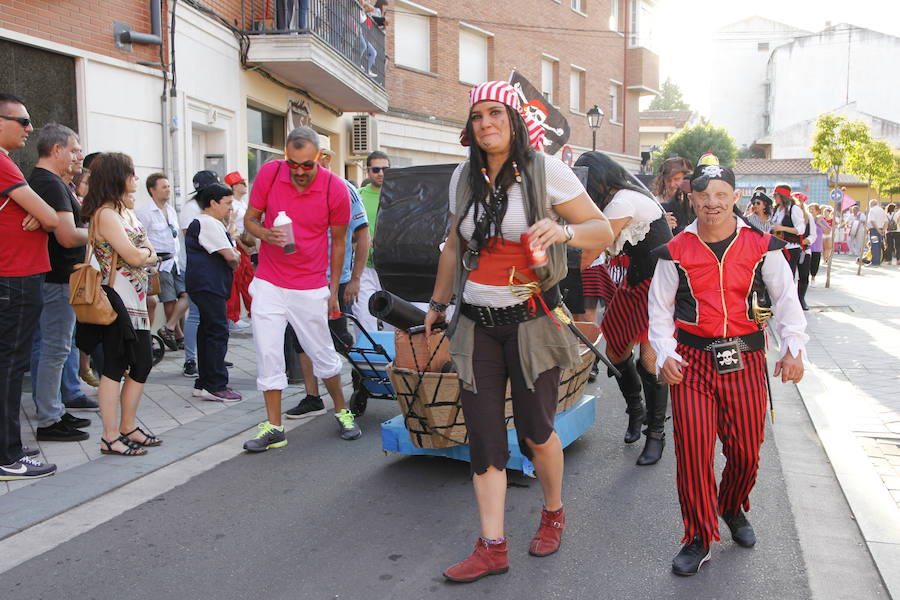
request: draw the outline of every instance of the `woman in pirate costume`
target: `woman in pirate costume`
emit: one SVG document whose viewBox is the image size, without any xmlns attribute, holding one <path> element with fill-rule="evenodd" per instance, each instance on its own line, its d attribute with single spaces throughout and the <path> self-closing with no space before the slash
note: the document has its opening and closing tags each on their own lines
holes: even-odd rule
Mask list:
<svg viewBox="0 0 900 600">
<path fill-rule="evenodd" d="M 686 193 L 682 186 L 684 179 L 692 173 L 693 168 L 689 160 L 675 156 L 667 159 L 662 163 L 659 174 L 654 181 L 652 191 L 670 217 L 669 222 L 674 234 L 679 233 L 696 218 Z"/>
<path fill-rule="evenodd" d="M 792 274 L 796 274 L 797 268 L 803 251 L 801 245 L 805 227 L 805 218 L 803 210 L 792 197 L 792 192 L 790 186 L 780 182 L 775 188 L 773 195 L 776 205 L 776 209 L 772 219 L 771 233 L 786 243 L 785 252 Z"/>
<path fill-rule="evenodd" d="M 542 147 L 543 129 L 522 113 L 520 100 L 512 86 L 502 81 L 482 83 L 469 91 L 470 109 L 462 141 L 470 144 L 469 160 L 458 166 L 450 181 L 451 230 L 440 257 L 435 287 L 425 322 L 427 332 L 443 319 L 454 293 L 458 307 L 449 326 L 450 350 L 461 383 L 460 398 L 468 432 L 473 480 L 481 521 L 481 534 L 470 557 L 444 571 L 445 578 L 463 583 L 509 570 L 504 524 L 506 484 L 505 468 L 509 455 L 504 414 L 507 380 L 511 385 L 515 424 L 521 450 L 533 463 L 544 494 L 540 526 L 530 545 L 530 554 L 543 557 L 558 550 L 565 521 L 562 498 L 563 452 L 554 426 L 560 370 L 577 365 L 577 340 L 560 322 L 569 316 L 561 306 L 558 283 L 566 273 L 565 243 L 584 249 L 602 249 L 612 240 L 608 222 L 587 195 L 574 173 L 558 159 L 533 151 Z"/>
<path fill-rule="evenodd" d="M 609 220 L 615 238 L 608 250 L 613 257 L 624 253 L 629 259 L 628 268 L 604 314 L 601 329 L 607 344 L 607 355 L 621 373 L 617 383 L 625 399 L 629 420 L 624 439 L 625 443 L 633 443 L 640 438 L 642 425 L 646 422 L 646 444 L 637 461 L 637 465 L 652 465 L 659 461 L 664 447 L 664 427 L 666 415 L 668 388 L 657 381 L 654 368 L 656 357 L 648 341 L 648 316 L 647 306 L 648 290 L 656 261 L 650 252 L 673 238 L 664 210 L 648 191 L 637 184 L 621 166 L 602 153 L 589 151 L 579 158 L 575 165 L 588 167 L 588 193 Z M 634 345 L 640 345 L 640 364 L 636 365 L 633 354 Z"/>
</svg>

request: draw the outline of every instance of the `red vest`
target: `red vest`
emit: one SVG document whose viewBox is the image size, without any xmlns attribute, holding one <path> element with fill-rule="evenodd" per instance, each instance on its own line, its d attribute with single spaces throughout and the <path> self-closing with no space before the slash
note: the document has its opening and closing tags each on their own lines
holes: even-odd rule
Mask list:
<svg viewBox="0 0 900 600">
<path fill-rule="evenodd" d="M 675 323 L 678 328 L 698 336 L 716 338 L 750 334 L 760 329 L 750 314 L 752 292 L 762 288 L 761 265 L 770 246 L 770 236 L 748 227 L 739 227 L 736 236 L 725 252 L 721 263 L 712 250 L 694 233 L 685 230 L 666 245 L 679 275 L 679 283 L 676 295 Z"/>
</svg>

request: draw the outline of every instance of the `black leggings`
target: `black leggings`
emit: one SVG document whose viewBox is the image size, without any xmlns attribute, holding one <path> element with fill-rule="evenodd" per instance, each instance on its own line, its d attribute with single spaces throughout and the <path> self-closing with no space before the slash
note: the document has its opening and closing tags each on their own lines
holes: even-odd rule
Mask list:
<svg viewBox="0 0 900 600">
<path fill-rule="evenodd" d="M 810 275 L 814 278 L 816 277 L 819 270 L 820 263 L 822 255 L 822 251 L 815 252 L 815 251 L 811 253 L 810 261 Z"/>
<path fill-rule="evenodd" d="M 798 282 L 797 280 L 798 293 L 798 297 L 801 301 L 805 301 L 805 295 L 808 287 L 811 270 L 811 256 L 801 252 L 797 268 Z"/>
<path fill-rule="evenodd" d="M 129 371 L 128 376 L 133 380 L 139 383 L 145 383 L 147 379 L 152 366 L 151 341 L 150 332 L 146 330 L 135 330 L 136 340 L 134 344 L 135 359 L 132 364 L 129 364 L 128 358 L 121 353 L 114 353 L 107 350 L 112 346 L 104 343 L 103 366 L 102 375 L 117 382 L 121 381 L 126 369 Z M 110 327 L 117 327 L 114 322 Z"/>
<path fill-rule="evenodd" d="M 893 260 L 900 260 L 900 231 L 888 231 L 885 236 L 886 238 L 883 259 L 886 262 Z"/>
</svg>

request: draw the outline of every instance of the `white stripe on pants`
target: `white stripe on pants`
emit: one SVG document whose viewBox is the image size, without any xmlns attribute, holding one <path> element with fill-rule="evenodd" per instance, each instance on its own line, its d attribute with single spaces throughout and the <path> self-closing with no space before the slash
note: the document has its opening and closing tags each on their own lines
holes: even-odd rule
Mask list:
<svg viewBox="0 0 900 600">
<path fill-rule="evenodd" d="M 253 300 L 253 317 L 251 321 L 257 360 L 257 388 L 261 391 L 286 389 L 288 383 L 285 369 L 284 342 L 285 329 L 288 322 L 292 326 L 304 351 L 312 361 L 315 375 L 323 380 L 341 373 L 342 362 L 334 347 L 328 325 L 327 315 L 330 292 L 328 287 L 306 290 L 297 290 L 282 288 L 264 280 L 255 277 L 248 288 Z"/>
</svg>

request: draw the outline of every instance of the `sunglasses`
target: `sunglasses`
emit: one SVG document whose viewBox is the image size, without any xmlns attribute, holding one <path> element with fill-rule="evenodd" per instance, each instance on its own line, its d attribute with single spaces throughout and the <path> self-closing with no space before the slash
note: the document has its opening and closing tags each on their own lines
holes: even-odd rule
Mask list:
<svg viewBox="0 0 900 600">
<path fill-rule="evenodd" d="M 368 170 L 372 172 L 374 174 L 378 174 L 382 172 L 383 171 L 385 172 L 391 167 L 385 166 L 381 167 L 368 167 Z"/>
<path fill-rule="evenodd" d="M 30 118 L 18 117 L 8 116 L 4 115 L 0 115 L 0 118 L 7 120 L 14 121 L 20 124 L 24 128 L 26 128 L 33 123 Z"/>
<path fill-rule="evenodd" d="M 301 163 L 288 158 L 285 160 L 291 169 L 301 169 L 305 171 L 309 171 L 313 169 L 316 165 L 322 154 L 320 151 L 316 156 L 314 160 L 310 161 L 305 161 Z"/>
</svg>

